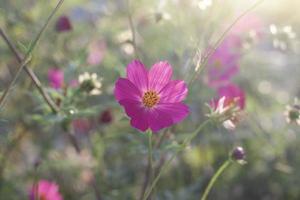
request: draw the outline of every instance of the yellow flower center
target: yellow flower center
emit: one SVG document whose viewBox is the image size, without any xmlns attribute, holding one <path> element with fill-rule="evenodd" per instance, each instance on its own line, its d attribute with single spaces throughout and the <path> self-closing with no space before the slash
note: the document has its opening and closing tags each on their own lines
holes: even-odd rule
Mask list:
<svg viewBox="0 0 300 200">
<path fill-rule="evenodd" d="M 143 103 L 146 107 L 150 108 L 157 104 L 159 100 L 159 98 L 158 94 L 154 91 L 148 91 L 144 93 L 142 100 Z"/>
</svg>

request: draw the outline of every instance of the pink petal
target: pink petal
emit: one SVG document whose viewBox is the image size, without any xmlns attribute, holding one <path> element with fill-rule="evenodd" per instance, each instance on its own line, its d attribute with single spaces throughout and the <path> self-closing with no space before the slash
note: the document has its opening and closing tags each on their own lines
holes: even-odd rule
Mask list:
<svg viewBox="0 0 300 200">
<path fill-rule="evenodd" d="M 58 89 L 62 87 L 64 83 L 64 72 L 62 70 L 54 68 L 52 68 L 48 70 L 48 80 L 50 84 L 51 87 L 55 89 Z"/>
<path fill-rule="evenodd" d="M 152 90 L 159 92 L 170 80 L 172 76 L 172 70 L 171 65 L 166 61 L 162 61 L 164 62 L 159 62 L 153 65 L 149 72 L 149 77 L 148 75 L 149 81 L 149 89 Z"/>
<path fill-rule="evenodd" d="M 123 78 L 119 78 L 116 83 L 114 93 L 115 97 L 118 101 L 126 99 L 130 99 L 138 101 L 142 100 L 141 99 L 141 94 L 137 87 L 130 81 L 127 79 Z"/>
<path fill-rule="evenodd" d="M 138 60 L 133 60 L 127 67 L 127 78 L 141 91 L 146 91 L 148 87 L 148 72 L 144 65 Z"/>
<path fill-rule="evenodd" d="M 119 103 L 123 106 L 124 106 L 126 114 L 131 118 L 131 125 L 136 128 L 142 131 L 146 131 L 149 128 L 148 117 L 149 119 L 147 110 L 144 107 L 143 108 L 141 103 L 137 101 L 128 99 L 124 99 L 126 100 L 121 100 Z"/>
<path fill-rule="evenodd" d="M 173 123 L 173 121 L 171 117 L 168 113 L 166 113 L 159 109 L 152 109 L 149 113 L 149 125 L 151 129 L 153 132 L 157 132 L 162 129 L 171 126 Z"/>
<path fill-rule="evenodd" d="M 188 91 L 187 85 L 186 85 L 184 81 L 178 80 L 174 80 L 170 82 L 161 90 L 160 95 L 160 102 L 165 103 L 171 103 L 180 102 L 184 100 L 187 95 Z"/>
<path fill-rule="evenodd" d="M 218 90 L 218 95 L 220 98 L 224 96 L 225 96 L 227 100 L 230 100 L 234 98 L 239 98 L 238 100 L 238 104 L 241 109 L 244 109 L 246 101 L 245 92 L 240 88 L 236 85 L 232 84 L 228 84 L 228 85 L 221 87 Z"/>
<path fill-rule="evenodd" d="M 172 119 L 173 124 L 177 123 L 181 121 L 188 116 L 189 112 L 189 107 L 186 105 L 182 103 L 161 103 L 157 105 L 157 110 L 161 111 L 164 113 L 168 114 Z"/>
</svg>

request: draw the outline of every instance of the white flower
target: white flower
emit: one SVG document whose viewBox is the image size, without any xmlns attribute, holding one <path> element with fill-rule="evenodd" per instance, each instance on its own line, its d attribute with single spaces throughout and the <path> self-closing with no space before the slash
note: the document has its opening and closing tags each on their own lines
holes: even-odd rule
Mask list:
<svg viewBox="0 0 300 200">
<path fill-rule="evenodd" d="M 80 88 L 84 91 L 85 91 L 91 95 L 97 95 L 101 94 L 101 90 L 100 90 L 102 86 L 102 82 L 101 84 L 102 79 L 100 78 L 99 80 L 96 73 L 88 74 L 90 73 L 86 72 L 80 75 L 79 75 L 78 79 L 80 84 Z"/>
</svg>

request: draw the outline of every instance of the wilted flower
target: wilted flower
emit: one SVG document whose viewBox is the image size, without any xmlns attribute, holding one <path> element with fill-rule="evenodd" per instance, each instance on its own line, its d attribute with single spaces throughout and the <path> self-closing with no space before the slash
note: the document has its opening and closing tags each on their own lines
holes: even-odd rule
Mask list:
<svg viewBox="0 0 300 200">
<path fill-rule="evenodd" d="M 56 183 L 45 180 L 40 180 L 37 184 L 36 186 L 33 186 L 30 192 L 30 200 L 64 200 L 59 192 L 59 187 Z"/>
<path fill-rule="evenodd" d="M 56 23 L 56 31 L 59 32 L 67 32 L 72 30 L 72 27 L 69 17 L 65 16 L 60 16 L 62 17 L 59 17 Z"/>
<path fill-rule="evenodd" d="M 286 112 L 285 110 L 284 114 L 286 117 L 286 121 L 289 123 L 295 123 L 299 125 L 300 125 L 300 105 L 297 99 L 295 99 L 295 101 L 293 105 L 287 105 L 286 108 Z"/>
<path fill-rule="evenodd" d="M 230 155 L 230 157 L 232 160 L 237 162 L 241 164 L 246 164 L 245 158 L 246 156 L 246 154 L 243 148 L 244 147 L 238 146 L 236 147 L 235 147 L 232 151 Z"/>
<path fill-rule="evenodd" d="M 245 105 L 245 96 L 243 91 L 236 86 L 234 85 L 230 85 L 219 88 L 218 93 L 220 98 L 217 99 L 212 102 L 209 106 L 211 110 L 210 114 L 208 114 L 208 116 L 222 123 L 225 128 L 231 130 L 235 129 L 236 128 L 236 124 L 240 121 L 241 117 L 241 112 Z"/>
<path fill-rule="evenodd" d="M 80 74 L 78 80 L 79 80 L 80 88 L 81 90 L 86 92 L 91 95 L 97 95 L 101 94 L 101 90 L 100 90 L 102 86 L 101 79 L 98 79 L 98 78 L 96 73 L 90 74 L 86 72 L 82 74 Z"/>
<path fill-rule="evenodd" d="M 208 63 L 208 69 L 207 82 L 209 86 L 214 87 L 218 87 L 227 84 L 230 80 L 239 70 L 239 62 L 240 54 L 236 51 L 239 46 L 240 46 L 240 42 L 239 38 L 235 36 L 231 36 L 231 37 L 226 38 L 222 43 L 213 53 L 209 58 Z"/>
<path fill-rule="evenodd" d="M 131 125 L 136 128 L 142 131 L 146 131 L 149 127 L 152 131 L 156 132 L 163 128 L 170 126 L 183 120 L 189 114 L 189 107 L 182 103 L 186 96 L 188 91 L 187 87 L 184 81 L 180 80 L 171 80 L 172 74 L 172 67 L 167 61 L 155 63 L 150 70 L 147 70 L 145 66 L 139 60 L 133 60 L 127 67 L 127 77 L 118 79 L 115 85 L 115 90 L 114 92 L 116 100 L 124 107 L 127 114 L 131 119 Z"/>
<path fill-rule="evenodd" d="M 62 88 L 62 87 L 64 83 L 64 72 L 62 70 L 54 68 L 48 70 L 48 80 L 51 87 L 55 89 L 59 89 Z"/>
</svg>

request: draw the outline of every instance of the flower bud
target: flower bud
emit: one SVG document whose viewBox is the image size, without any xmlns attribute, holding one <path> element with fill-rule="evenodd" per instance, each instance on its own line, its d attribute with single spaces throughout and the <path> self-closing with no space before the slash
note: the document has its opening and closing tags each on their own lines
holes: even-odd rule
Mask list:
<svg viewBox="0 0 300 200">
<path fill-rule="evenodd" d="M 238 146 L 234 148 L 231 153 L 230 156 L 232 160 L 237 162 L 241 164 L 245 164 L 246 162 L 245 160 L 246 154 L 243 148 L 244 147 Z"/>
<path fill-rule="evenodd" d="M 67 32 L 72 30 L 72 26 L 70 21 L 68 17 L 66 16 L 62 16 L 57 20 L 56 24 L 56 28 L 55 26 L 57 32 Z"/>
<path fill-rule="evenodd" d="M 104 111 L 100 114 L 99 118 L 99 122 L 104 124 L 108 124 L 112 122 L 113 118 L 112 113 L 110 109 L 108 109 Z"/>
</svg>

